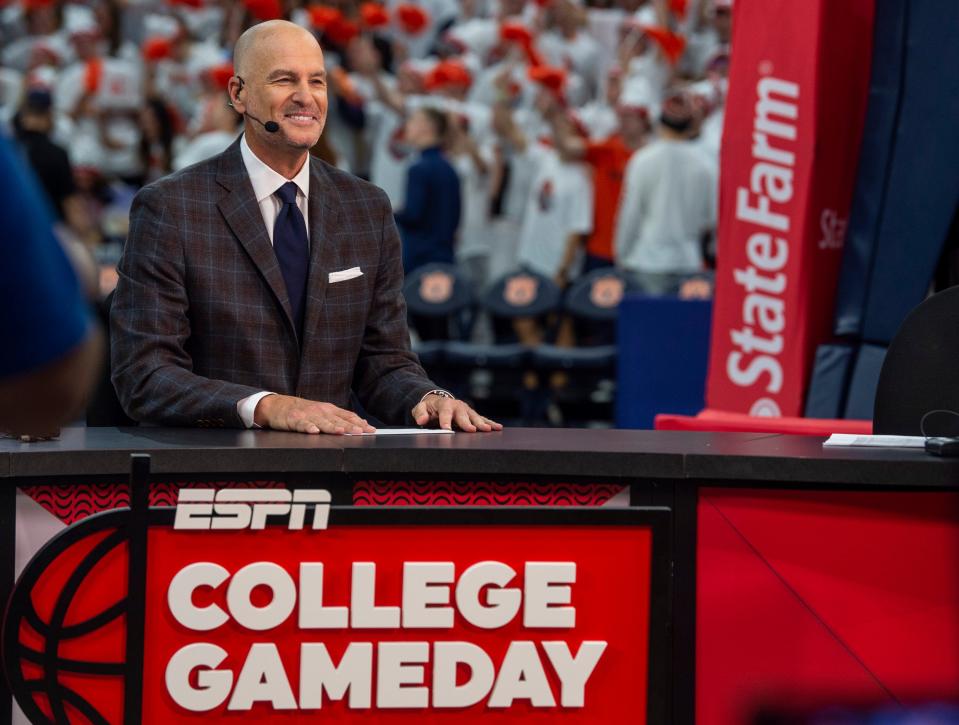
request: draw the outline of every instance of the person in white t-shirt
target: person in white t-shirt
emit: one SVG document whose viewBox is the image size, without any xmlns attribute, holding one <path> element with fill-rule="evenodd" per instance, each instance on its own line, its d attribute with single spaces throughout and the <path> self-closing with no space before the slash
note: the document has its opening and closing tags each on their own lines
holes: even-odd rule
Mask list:
<svg viewBox="0 0 959 725">
<path fill-rule="evenodd" d="M 681 70 L 693 77 L 701 77 L 707 72 L 710 61 L 720 54 L 728 54 L 731 40 L 733 0 L 707 0 L 702 4 L 700 16 L 694 19 L 698 21 L 689 36 L 687 45 L 681 65 Z"/>
<path fill-rule="evenodd" d="M 140 130 L 138 115 L 144 103 L 142 66 L 138 61 L 104 56 L 99 30 L 91 11 L 82 14 L 79 7 L 69 35 L 78 59 L 60 73 L 53 94 L 56 111 L 71 117 L 75 123 L 70 151 L 74 164 L 77 149 L 83 145 L 97 148 L 98 165 L 106 174 L 132 180 L 144 172 L 139 154 Z"/>
<path fill-rule="evenodd" d="M 579 237 L 592 230 L 593 210 L 592 178 L 583 163 L 563 161 L 548 139 L 529 139 L 519 134 L 517 138 L 519 163 L 531 169 L 532 180 L 526 199 L 518 247 L 518 260 L 520 264 L 555 280 L 562 286 L 576 275 L 580 261 L 577 256 Z M 545 108 L 555 103 L 553 90 L 543 87 L 537 107 Z"/>
<path fill-rule="evenodd" d="M 497 137 L 494 146 L 495 170 L 492 193 L 499 199 L 499 213 L 491 227 L 492 247 L 490 276 L 494 279 L 512 270 L 519 262 L 517 241 L 521 235 L 540 161 L 544 155 L 533 149 L 539 145 L 538 140 L 549 133 L 549 126 L 536 106 L 528 109 L 524 108 L 519 98 L 519 90 L 514 86 L 515 69 L 507 65 L 501 69 L 496 79 L 497 99 L 493 114 L 493 127 Z M 538 99 L 543 83 L 532 81 L 528 72 L 523 74 L 523 79 L 533 87 Z M 553 92 L 562 93 L 562 72 L 557 70 Z"/>
<path fill-rule="evenodd" d="M 635 153 L 627 165 L 622 196 L 617 219 L 615 239 L 616 265 L 630 274 L 642 290 L 650 294 L 675 294 L 686 279 L 703 271 L 703 248 L 705 238 L 714 230 L 716 223 L 715 174 L 700 149 L 687 138 L 694 118 L 690 100 L 682 95 L 673 95 L 664 102 L 659 124 L 659 139 Z"/>
<path fill-rule="evenodd" d="M 73 52 L 68 39 L 68 33 L 63 27 L 63 5 L 51 3 L 19 3 L 0 3 L 0 65 L 26 73 L 39 65 L 48 64 L 58 67 L 64 66 L 73 60 Z"/>
<path fill-rule="evenodd" d="M 620 5 L 614 7 L 588 7 L 587 12 L 587 28 L 590 36 L 597 41 L 598 49 L 598 73 L 597 78 L 599 82 L 598 96 L 602 97 L 605 92 L 604 82 L 612 66 L 618 65 L 617 54 L 618 45 L 620 40 L 620 30 L 627 13 Z"/>
<path fill-rule="evenodd" d="M 647 5 L 625 20 L 621 28 L 621 40 L 617 50 L 618 63 L 624 73 L 624 85 L 636 82 L 646 83 L 653 93 L 656 101 L 661 100 L 673 74 L 673 70 L 663 52 L 649 33 L 649 28 L 657 28 L 657 15 L 651 6 Z"/>
<path fill-rule="evenodd" d="M 489 280 L 489 264 L 492 247 L 492 239 L 490 229 L 490 178 L 494 160 L 492 144 L 488 141 L 481 145 L 472 134 L 469 119 L 466 115 L 450 111 L 449 139 L 446 154 L 461 180 L 462 214 L 459 230 L 459 239 L 455 252 L 456 263 L 469 278 L 474 294 L 479 295 Z"/>
<path fill-rule="evenodd" d="M 213 107 L 208 127 L 189 141 L 183 144 L 178 152 L 173 156 L 172 169 L 176 171 L 216 155 L 225 150 L 235 141 L 240 131 L 238 119 L 242 121 L 242 116 L 238 116 L 232 109 L 222 103 L 217 106 Z"/>
<path fill-rule="evenodd" d="M 578 97 L 570 98 L 571 101 L 579 105 L 595 97 L 600 77 L 600 54 L 598 42 L 585 30 L 586 17 L 581 0 L 557 0 L 549 6 L 552 16 L 553 26 L 540 36 L 538 46 L 549 63 L 576 74 L 582 80 L 582 87 Z"/>
<path fill-rule="evenodd" d="M 394 25 L 393 31 L 396 41 L 404 46 L 409 58 L 424 58 L 428 56 L 437 38 L 438 31 L 446 26 L 458 16 L 457 0 L 423 0 L 413 3 L 397 0 L 387 0 L 386 4 L 391 16 L 399 20 Z M 422 21 L 417 21 L 409 27 L 399 11 L 401 5 L 418 7 Z"/>
<path fill-rule="evenodd" d="M 721 142 L 724 116 L 724 103 L 726 84 L 724 79 L 717 78 L 694 83 L 687 87 L 686 91 L 691 97 L 694 109 L 695 143 L 713 167 L 718 178 Z"/>
<path fill-rule="evenodd" d="M 623 76 L 622 69 L 617 65 L 612 65 L 606 75 L 603 94 L 598 98 L 576 109 L 573 113 L 577 119 L 587 130 L 591 140 L 601 140 L 607 138 L 617 130 L 619 123 L 617 111 L 623 86 Z"/>
<path fill-rule="evenodd" d="M 576 276 L 580 261 L 576 256 L 579 236 L 590 233 L 592 226 L 592 179 L 582 164 L 562 161 L 556 150 L 537 141 L 528 147 L 522 159 L 536 169 L 527 201 L 519 240 L 518 257 L 520 264 L 554 279 L 562 285 Z"/>
<path fill-rule="evenodd" d="M 370 181 L 386 191 L 394 211 L 404 207 L 407 170 L 413 157 L 412 150 L 404 144 L 403 135 L 407 109 L 417 107 L 425 92 L 423 86 L 426 70 L 433 64 L 422 61 L 406 61 L 399 66 L 395 77 L 384 70 L 379 52 L 368 38 L 361 37 L 352 42 L 348 49 L 348 62 L 353 71 L 350 77 L 363 101 L 365 119 L 364 136 L 369 149 L 369 171 Z"/>
</svg>

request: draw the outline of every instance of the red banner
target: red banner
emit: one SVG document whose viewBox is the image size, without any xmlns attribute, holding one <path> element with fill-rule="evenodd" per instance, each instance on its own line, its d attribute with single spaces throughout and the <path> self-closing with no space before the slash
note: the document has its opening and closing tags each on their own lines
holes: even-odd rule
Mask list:
<svg viewBox="0 0 959 725">
<path fill-rule="evenodd" d="M 853 190 L 870 73 L 874 0 L 805 0 L 744 0 L 736 3 L 732 59 L 721 160 L 719 247 L 707 403 L 710 408 L 772 417 L 802 415 L 805 390 L 816 345 L 829 340 L 842 247 Z"/>
</svg>

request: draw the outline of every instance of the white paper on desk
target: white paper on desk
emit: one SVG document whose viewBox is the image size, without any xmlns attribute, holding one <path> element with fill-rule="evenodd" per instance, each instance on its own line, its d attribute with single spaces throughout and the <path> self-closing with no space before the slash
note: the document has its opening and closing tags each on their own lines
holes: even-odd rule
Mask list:
<svg viewBox="0 0 959 725">
<path fill-rule="evenodd" d="M 354 436 L 413 435 L 453 434 L 455 431 L 444 429 L 405 428 L 381 428 L 372 433 L 347 433 L 346 435 Z"/>
<path fill-rule="evenodd" d="M 823 447 L 874 447 L 923 448 L 926 439 L 922 436 L 871 435 L 843 434 L 833 434 L 823 443 Z"/>
</svg>

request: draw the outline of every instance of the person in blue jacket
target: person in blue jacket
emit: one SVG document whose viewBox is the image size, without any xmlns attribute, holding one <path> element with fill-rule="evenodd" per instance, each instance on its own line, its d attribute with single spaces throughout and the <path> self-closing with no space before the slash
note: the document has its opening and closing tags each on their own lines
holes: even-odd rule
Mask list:
<svg viewBox="0 0 959 725">
<path fill-rule="evenodd" d="M 420 150 L 420 156 L 408 170 L 405 205 L 395 216 L 402 237 L 404 270 L 407 275 L 420 266 L 435 262 L 454 263 L 454 245 L 461 212 L 460 183 L 456 171 L 443 154 L 442 143 L 446 136 L 448 124 L 446 115 L 439 110 L 425 106 L 413 112 L 406 121 L 405 136 L 407 143 Z"/>
<path fill-rule="evenodd" d="M 42 437 L 56 434 L 57 428 L 81 407 L 96 378 L 102 351 L 101 334 L 93 322 L 76 275 L 63 249 L 53 233 L 53 217 L 40 185 L 10 141 L 0 135 L 0 218 L 4 227 L 0 231 L 0 317 L 0 430 L 28 437 Z"/>
</svg>

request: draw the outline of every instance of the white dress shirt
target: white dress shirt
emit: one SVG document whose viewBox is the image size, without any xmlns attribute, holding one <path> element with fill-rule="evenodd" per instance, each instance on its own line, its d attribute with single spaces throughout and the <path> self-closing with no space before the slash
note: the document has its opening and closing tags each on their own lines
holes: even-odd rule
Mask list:
<svg viewBox="0 0 959 725">
<path fill-rule="evenodd" d="M 310 166 L 308 157 L 295 177 L 287 179 L 258 158 L 248 144 L 244 134 L 240 144 L 242 160 L 250 179 L 271 244 L 273 243 L 274 224 L 282 206 L 281 200 L 274 193 L 288 181 L 295 183 L 298 188 L 296 202 L 309 231 L 308 205 L 310 176 Z M 250 428 L 254 427 L 254 417 L 256 406 L 261 399 L 274 393 L 267 391 L 263 391 L 241 399 L 237 404 L 237 410 L 245 427 Z"/>
<path fill-rule="evenodd" d="M 275 194 L 277 190 L 290 180 L 298 186 L 297 205 L 303 216 L 309 231 L 308 204 L 310 176 L 308 158 L 294 178 L 287 179 L 258 158 L 249 146 L 244 134 L 240 144 L 242 159 L 252 185 L 255 197 L 260 209 L 269 238 L 272 244 L 275 221 L 283 204 Z"/>
</svg>

